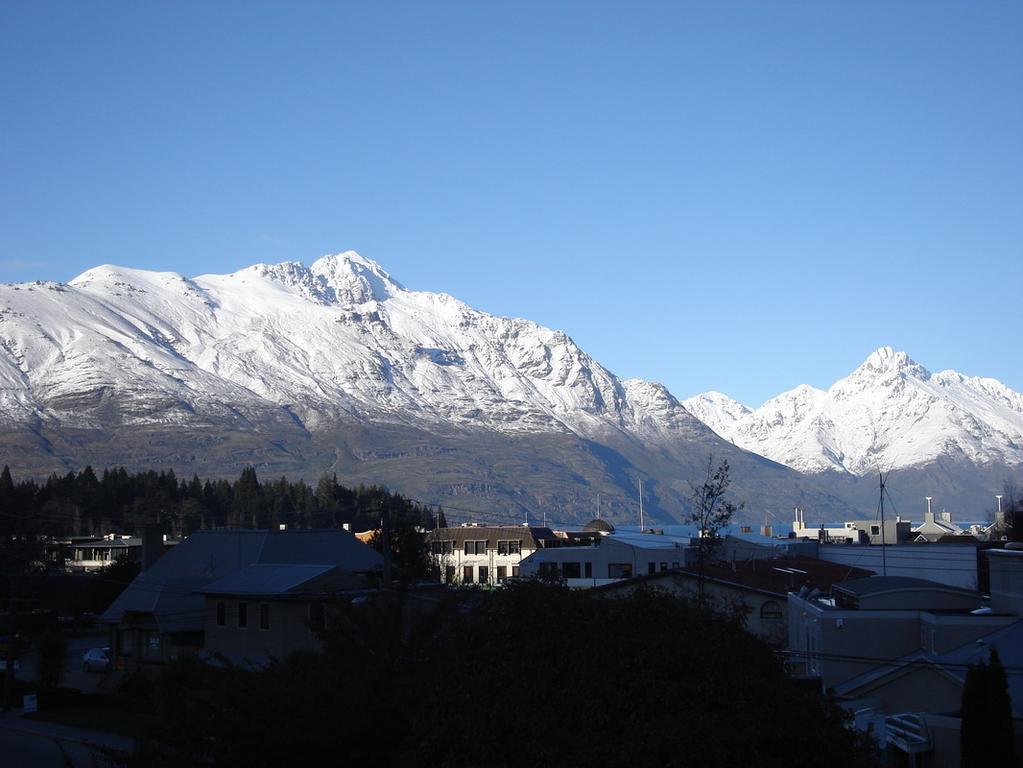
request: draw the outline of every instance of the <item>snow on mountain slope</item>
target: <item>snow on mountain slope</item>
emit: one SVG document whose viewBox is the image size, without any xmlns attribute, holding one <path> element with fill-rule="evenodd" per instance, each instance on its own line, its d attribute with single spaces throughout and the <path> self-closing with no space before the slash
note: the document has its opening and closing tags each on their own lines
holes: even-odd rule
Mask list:
<svg viewBox="0 0 1023 768">
<path fill-rule="evenodd" d="M 183 276 L 104 265 L 84 273 L 67 284 L 45 283 L 0 286 L 0 415 L 9 420 L 52 419 L 102 427 L 115 417 L 125 423 L 207 424 L 212 413 L 257 418 L 258 413 L 282 408 L 309 430 L 341 418 L 358 421 L 481 427 L 508 433 L 555 431 L 595 438 L 616 431 L 635 436 L 664 436 L 680 430 L 706 432 L 706 428 L 659 385 L 620 381 L 576 346 L 566 334 L 525 320 L 494 317 L 475 310 L 448 295 L 407 290 L 370 259 L 348 252 L 322 258 L 308 267 L 296 262 L 253 266 L 228 275 Z"/>
<path fill-rule="evenodd" d="M 1023 465 L 1023 396 L 991 378 L 967 377 L 951 370 L 932 374 L 903 353 L 884 346 L 869 356 L 855 371 L 825 391 L 802 385 L 769 401 L 762 406 L 737 417 L 734 402 L 712 393 L 686 401 L 687 406 L 720 434 L 740 446 L 803 472 L 818 473 L 832 469 L 860 476 L 876 470 L 919 466 L 942 458 L 977 465 Z"/>
<path fill-rule="evenodd" d="M 735 400 L 721 393 L 714 391 L 709 391 L 682 401 L 682 405 L 691 413 L 702 421 L 720 436 L 730 439 L 736 424 L 752 412 L 749 408 Z"/>
</svg>

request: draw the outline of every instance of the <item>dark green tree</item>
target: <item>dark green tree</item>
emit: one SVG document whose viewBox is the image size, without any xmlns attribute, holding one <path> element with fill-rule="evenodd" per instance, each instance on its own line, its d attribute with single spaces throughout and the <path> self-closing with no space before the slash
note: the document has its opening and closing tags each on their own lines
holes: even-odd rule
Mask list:
<svg viewBox="0 0 1023 768">
<path fill-rule="evenodd" d="M 961 752 L 961 767 L 966 768 L 987 768 L 991 766 L 1016 766 L 1012 714 L 1006 674 L 996 648 L 991 648 L 989 664 L 982 660 L 968 670 L 963 689 L 960 714 L 961 720 L 960 742 Z"/>
</svg>

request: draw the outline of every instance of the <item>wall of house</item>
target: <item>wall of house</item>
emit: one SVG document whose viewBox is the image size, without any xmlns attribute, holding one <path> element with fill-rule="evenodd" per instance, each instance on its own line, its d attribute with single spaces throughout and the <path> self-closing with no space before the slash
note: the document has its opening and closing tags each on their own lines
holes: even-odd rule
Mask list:
<svg viewBox="0 0 1023 768">
<path fill-rule="evenodd" d="M 808 659 L 809 673 L 819 675 L 825 688 L 836 686 L 877 666 L 880 660 L 898 658 L 918 649 L 920 645 L 920 613 L 913 611 L 864 611 L 824 609 L 790 593 L 788 597 L 788 646 L 795 659 Z"/>
<path fill-rule="evenodd" d="M 990 578 L 991 608 L 997 612 L 1023 616 L 1023 551 L 1012 549 L 989 550 L 985 553 L 990 565 Z"/>
<path fill-rule="evenodd" d="M 283 658 L 296 651 L 303 650 L 319 650 L 322 644 L 308 627 L 309 603 L 302 601 L 283 601 L 208 597 L 206 601 L 205 620 L 205 647 L 208 652 L 223 654 L 233 660 L 248 659 L 259 664 L 271 657 Z M 269 629 L 260 629 L 260 604 L 269 605 L 270 617 Z M 247 603 L 247 626 L 243 628 L 238 627 L 238 607 L 240 603 Z M 225 626 L 219 626 L 217 622 L 217 605 L 220 601 L 225 604 Z"/>
<path fill-rule="evenodd" d="M 955 544 L 941 545 L 911 544 L 887 546 L 883 548 L 872 546 L 854 546 L 821 544 L 819 548 L 819 559 L 874 571 L 878 574 L 885 573 L 890 576 L 905 576 L 926 579 L 971 590 L 978 589 L 977 556 L 976 546 Z"/>
<path fill-rule="evenodd" d="M 1016 617 L 986 615 L 978 616 L 958 614 L 958 615 L 923 613 L 921 617 L 921 648 L 933 653 L 942 654 L 963 646 L 1016 621 Z"/>
<path fill-rule="evenodd" d="M 864 687 L 852 693 L 857 696 L 868 696 L 877 701 L 880 708 L 888 713 L 919 712 L 933 712 L 938 713 L 957 712 L 960 706 L 963 686 L 935 668 L 919 667 L 870 687 Z"/>
<path fill-rule="evenodd" d="M 583 547 L 568 547 L 539 550 L 529 558 L 523 560 L 521 574 L 526 577 L 539 575 L 543 564 L 552 564 L 557 567 L 559 574 L 565 573 L 565 563 L 579 566 L 580 579 L 568 578 L 567 583 L 572 586 L 581 588 L 595 586 L 631 576 L 642 576 L 684 566 L 688 550 L 669 543 L 662 547 L 633 546 L 626 541 L 617 541 L 611 535 L 603 538 L 599 546 Z M 592 576 L 586 577 L 586 563 L 590 563 Z"/>
<path fill-rule="evenodd" d="M 507 577 L 512 577 L 524 558 L 533 553 L 533 549 L 523 549 L 517 554 L 499 555 L 494 541 L 494 548 L 488 548 L 485 554 L 465 554 L 464 547 L 455 549 L 452 553 L 431 555 L 433 561 L 438 570 L 440 582 L 446 582 L 446 569 L 450 566 L 455 568 L 453 584 L 464 584 L 464 567 L 471 567 L 473 576 L 472 584 L 479 584 L 480 566 L 487 567 L 487 584 L 494 585 L 498 583 L 498 567 L 505 567 Z"/>
</svg>

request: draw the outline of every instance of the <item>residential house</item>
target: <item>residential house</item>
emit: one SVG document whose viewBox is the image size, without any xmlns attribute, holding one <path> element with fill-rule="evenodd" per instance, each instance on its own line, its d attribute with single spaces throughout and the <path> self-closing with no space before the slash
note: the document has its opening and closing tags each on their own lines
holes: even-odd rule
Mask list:
<svg viewBox="0 0 1023 768">
<path fill-rule="evenodd" d="M 193 654 L 207 647 L 207 632 L 214 649 L 245 654 L 259 649 L 265 656 L 282 657 L 307 644 L 308 626 L 297 627 L 298 616 L 310 610 L 302 603 L 320 602 L 340 591 L 365 588 L 382 568 L 382 556 L 343 530 L 264 531 L 260 530 L 207 530 L 195 532 L 150 566 L 145 568 L 99 619 L 110 627 L 113 662 L 116 668 L 127 669 L 166 662 L 184 654 Z"/>
<path fill-rule="evenodd" d="M 951 513 L 943 510 L 938 518 L 936 518 L 928 502 L 928 509 L 923 523 L 912 530 L 915 541 L 928 542 L 935 542 L 947 536 L 962 536 L 968 534 L 961 527 L 953 523 Z"/>
<path fill-rule="evenodd" d="M 120 559 L 141 563 L 143 556 L 143 538 L 138 536 L 128 536 L 113 534 L 108 534 L 102 537 L 75 537 L 62 544 L 61 549 L 64 554 L 64 562 L 66 570 L 92 572 L 107 567 Z M 180 542 L 175 539 L 168 539 L 166 535 L 159 534 L 160 542 L 157 546 L 160 552 L 167 551 Z"/>
<path fill-rule="evenodd" d="M 522 577 L 540 577 L 547 576 L 561 580 L 572 588 L 588 588 L 631 578 L 643 574 L 651 574 L 687 565 L 687 558 L 695 557 L 690 539 L 653 533 L 636 533 L 628 534 L 618 532 L 603 536 L 588 546 L 541 549 L 522 559 Z"/>
<path fill-rule="evenodd" d="M 787 643 L 788 609 L 787 593 L 828 592 L 833 584 L 870 575 L 869 571 L 842 566 L 803 556 L 760 558 L 742 561 L 706 563 L 702 570 L 694 565 L 603 585 L 595 588 L 596 593 L 613 597 L 626 596 L 644 588 L 662 589 L 688 599 L 698 599 L 702 586 L 704 598 L 711 607 L 721 612 L 742 614 L 747 630 L 771 645 L 785 647 Z"/>
<path fill-rule="evenodd" d="M 815 528 L 806 526 L 804 509 L 796 507 L 792 535 L 796 538 L 804 538 L 816 540 L 820 543 L 890 545 L 906 542 L 912 538 L 911 523 L 897 516 L 893 519 L 886 519 L 882 525 L 881 520 L 868 520 L 846 521 L 842 527 L 826 527 L 822 524 Z"/>
<path fill-rule="evenodd" d="M 933 766 L 958 766 L 958 713 L 967 666 L 987 657 L 991 648 L 997 647 L 1006 666 L 1018 670 L 1023 663 L 1023 551 L 988 550 L 991 561 L 991 602 L 986 606 L 977 592 L 912 577 L 876 576 L 834 585 L 831 597 L 789 595 L 789 663 L 802 674 L 819 679 L 823 688 L 846 702 L 864 728 L 871 728 L 885 750 L 915 757 L 925 753 Z M 1009 674 L 1017 736 L 1023 735 L 1019 720 L 1023 707 L 1023 690 L 1018 675 Z"/>
<path fill-rule="evenodd" d="M 440 581 L 448 584 L 494 586 L 519 575 L 522 560 L 545 547 L 557 548 L 567 541 L 558 537 L 548 527 L 467 525 L 456 527 L 434 529 L 427 534 L 426 543 Z"/>
</svg>

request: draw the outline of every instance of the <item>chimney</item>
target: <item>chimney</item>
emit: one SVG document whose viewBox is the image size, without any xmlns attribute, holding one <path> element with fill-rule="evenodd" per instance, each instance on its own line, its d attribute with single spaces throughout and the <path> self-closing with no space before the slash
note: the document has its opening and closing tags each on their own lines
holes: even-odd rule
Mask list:
<svg viewBox="0 0 1023 768">
<path fill-rule="evenodd" d="M 947 523 L 952 524 L 952 517 L 951 513 L 943 509 L 941 513 L 942 520 Z"/>
<path fill-rule="evenodd" d="M 933 524 L 934 522 L 934 517 L 932 509 L 932 499 L 931 495 L 926 497 L 927 505 L 927 511 L 925 515 L 925 522 Z"/>
<path fill-rule="evenodd" d="M 772 537 L 772 526 L 769 524 L 765 524 L 761 526 L 761 535 L 767 537 Z"/>
<path fill-rule="evenodd" d="M 141 572 L 147 572 L 163 553 L 163 538 L 162 527 L 158 524 L 146 524 L 143 528 L 141 562 Z"/>
</svg>

